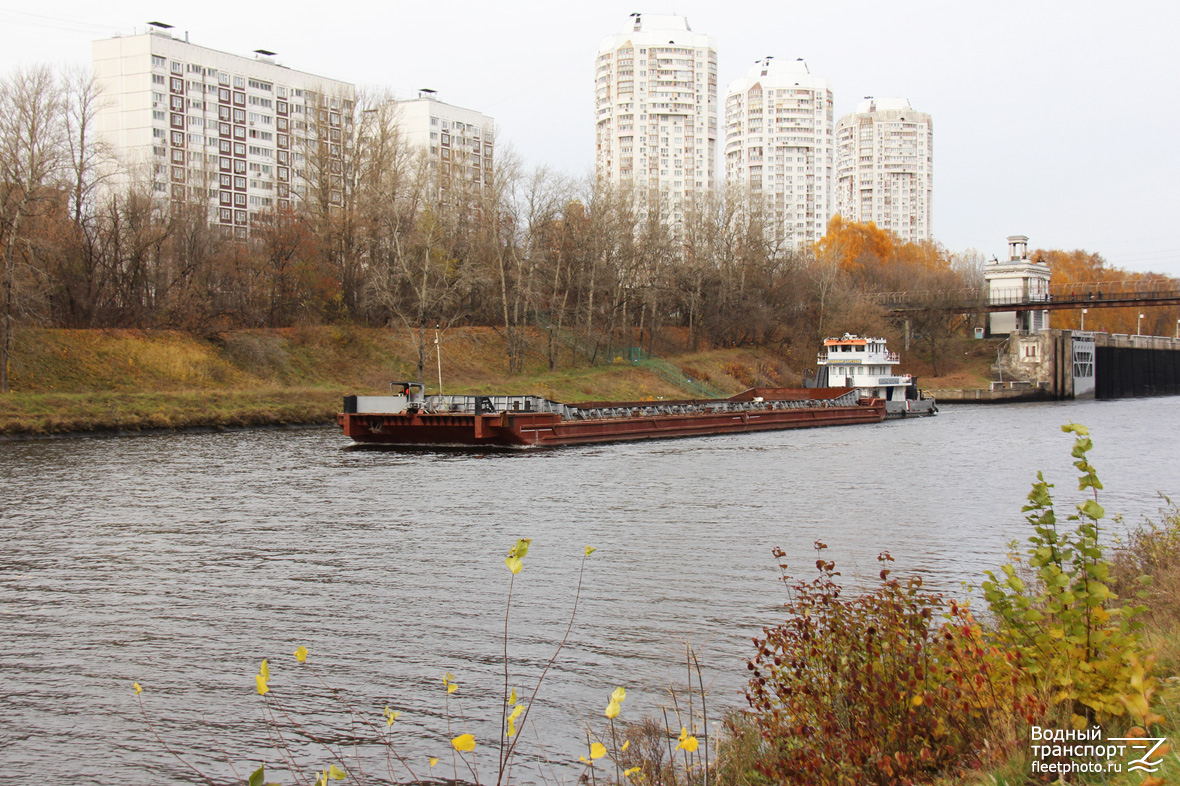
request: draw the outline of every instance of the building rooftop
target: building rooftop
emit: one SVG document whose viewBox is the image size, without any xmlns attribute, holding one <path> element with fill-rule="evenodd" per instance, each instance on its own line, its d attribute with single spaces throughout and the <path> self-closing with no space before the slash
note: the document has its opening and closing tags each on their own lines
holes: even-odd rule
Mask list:
<svg viewBox="0 0 1180 786">
<path fill-rule="evenodd" d="M 880 98 L 868 97 L 857 105 L 856 112 L 861 114 L 879 111 L 912 111 L 912 107 L 908 99 L 897 97 L 886 97 Z"/>
<path fill-rule="evenodd" d="M 747 72 L 745 76 L 729 83 L 727 93 L 743 92 L 759 82 L 775 86 L 796 85 L 811 88 L 828 87 L 828 80 L 811 74 L 805 60 L 801 58 L 793 60 L 768 58 L 756 62 Z"/>
</svg>

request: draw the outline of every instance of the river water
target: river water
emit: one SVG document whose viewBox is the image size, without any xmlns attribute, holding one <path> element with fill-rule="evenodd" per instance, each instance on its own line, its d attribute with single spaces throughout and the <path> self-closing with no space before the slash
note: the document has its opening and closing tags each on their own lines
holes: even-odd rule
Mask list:
<svg viewBox="0 0 1180 786">
<path fill-rule="evenodd" d="M 261 762 L 278 767 L 253 679 L 262 658 L 270 658 L 272 695 L 291 715 L 281 721 L 290 750 L 304 762 L 327 766 L 327 756 L 298 730 L 332 741 L 348 737 L 352 709 L 384 728 L 383 707 L 399 710 L 394 739 L 421 778 L 429 755 L 443 757 L 437 777 L 451 777 L 449 736 L 473 732 L 483 779 L 494 769 L 503 668 L 504 614 L 510 575 L 502 561 L 518 536 L 534 540 L 513 590 L 509 640 L 510 683 L 522 693 L 533 684 L 567 628 L 585 545 L 592 545 L 570 638 L 546 678 L 522 741 L 521 782 L 572 778 L 557 765 L 584 752 L 583 723 L 597 726 L 615 685 L 627 687 L 624 720 L 654 712 L 669 700 L 668 685 L 685 682 L 685 642 L 698 651 L 712 711 L 740 704 L 750 637 L 779 619 L 783 593 L 771 547 L 782 546 L 796 575 L 813 574 L 813 541 L 822 539 L 850 585 L 877 575 L 877 553 L 890 550 L 896 571 L 923 571 L 928 585 L 962 597 L 1026 530 L 1019 510 L 1037 470 L 1043 470 L 1066 508 L 1079 498 L 1062 422 L 1090 425 L 1106 509 L 1133 523 L 1158 512 L 1161 493 L 1180 499 L 1178 398 L 995 406 L 946 406 L 938 418 L 873 425 L 506 453 L 353 451 L 335 428 L 0 442 L 0 765 L 24 778 L 74 784 L 200 782 L 154 735 L 217 780 L 250 773 Z M 441 678 L 449 670 L 460 687 L 448 700 Z M 309 648 L 308 670 L 290 655 L 299 644 Z M 140 682 L 146 722 L 131 687 Z M 380 776 L 384 761 L 361 766 Z"/>
</svg>

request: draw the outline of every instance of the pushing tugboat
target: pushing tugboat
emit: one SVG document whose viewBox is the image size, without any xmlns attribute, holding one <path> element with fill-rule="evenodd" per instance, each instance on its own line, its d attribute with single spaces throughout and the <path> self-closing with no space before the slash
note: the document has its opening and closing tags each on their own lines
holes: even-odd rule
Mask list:
<svg viewBox="0 0 1180 786">
<path fill-rule="evenodd" d="M 754 388 L 726 399 L 671 400 L 566 404 L 535 396 L 426 395 L 420 383 L 393 382 L 389 396 L 346 396 L 338 421 L 347 436 L 358 443 L 378 445 L 531 447 L 641 440 L 825 426 L 877 423 L 886 417 L 885 400 L 865 397 L 854 388 Z"/>
<path fill-rule="evenodd" d="M 899 355 L 887 349 L 885 339 L 861 337 L 847 333 L 839 338 L 829 338 L 824 341 L 824 352 L 820 352 L 815 383 L 816 388 L 844 389 L 855 388 L 864 396 L 885 400 L 887 418 L 898 418 L 935 415 L 938 410 L 934 398 L 917 387 L 916 380 L 910 375 L 895 374 L 893 366 L 900 362 Z"/>
</svg>

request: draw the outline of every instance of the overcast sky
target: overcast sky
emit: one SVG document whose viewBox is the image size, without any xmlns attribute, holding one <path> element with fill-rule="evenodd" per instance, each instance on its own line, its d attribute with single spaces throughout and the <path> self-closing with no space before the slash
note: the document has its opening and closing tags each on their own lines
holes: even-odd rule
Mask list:
<svg viewBox="0 0 1180 786">
<path fill-rule="evenodd" d="M 716 39 L 722 103 L 727 85 L 761 57 L 805 58 L 812 73 L 832 80 L 838 118 L 865 96 L 901 96 L 934 118 L 934 236 L 954 252 L 972 248 L 1003 257 L 1008 234 L 1027 234 L 1032 248 L 1084 249 L 1102 254 L 1114 266 L 1180 275 L 1180 4 L 1173 2 L 1018 1 L 936 2 L 844 0 L 840 2 L 684 2 L 653 6 L 613 0 L 529 2 L 514 0 L 310 4 L 206 1 L 167 8 L 158 2 L 111 0 L 102 4 L 69 0 L 41 5 L 6 3 L 0 10 L 0 72 L 36 62 L 89 64 L 91 40 L 144 31 L 146 21 L 166 21 L 196 44 L 248 56 L 256 48 L 275 50 L 282 65 L 367 86 L 389 86 L 398 97 L 413 97 L 419 87 L 436 89 L 441 100 L 478 110 L 495 118 L 501 144 L 509 143 L 526 162 L 583 177 L 593 172 L 593 63 L 600 38 L 623 29 L 631 12 L 685 14 L 693 30 Z"/>
</svg>

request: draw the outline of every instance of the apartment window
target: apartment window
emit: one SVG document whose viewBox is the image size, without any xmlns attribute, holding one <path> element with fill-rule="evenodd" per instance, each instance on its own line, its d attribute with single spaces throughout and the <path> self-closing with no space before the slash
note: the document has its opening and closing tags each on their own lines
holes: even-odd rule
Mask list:
<svg viewBox="0 0 1180 786">
<path fill-rule="evenodd" d="M 157 74 L 153 74 L 152 79 L 153 84 L 161 85 L 162 86 L 166 84 L 167 80 L 163 75 Z"/>
<path fill-rule="evenodd" d="M 245 81 L 244 77 L 235 75 L 233 78 L 233 85 L 235 88 L 244 89 L 245 85 Z"/>
<path fill-rule="evenodd" d="M 167 113 L 157 110 L 153 112 L 153 120 L 162 122 L 167 120 Z"/>
<path fill-rule="evenodd" d="M 228 174 L 219 174 L 219 181 L 220 187 L 224 189 L 228 189 L 232 188 L 232 176 Z"/>
<path fill-rule="evenodd" d="M 240 159 L 236 159 L 232 162 L 234 163 L 233 170 L 235 174 L 245 174 L 246 170 L 246 162 Z"/>
<path fill-rule="evenodd" d="M 238 157 L 245 157 L 246 153 L 246 146 L 244 143 L 234 142 L 234 155 Z"/>
<path fill-rule="evenodd" d="M 246 114 L 245 110 L 235 108 L 233 111 L 233 122 L 235 123 L 242 124 L 246 122 Z"/>
<path fill-rule="evenodd" d="M 152 55 L 152 66 L 161 68 L 165 67 L 166 63 L 166 57 L 156 55 Z"/>
<path fill-rule="evenodd" d="M 234 193 L 234 202 L 235 206 L 243 207 L 246 206 L 247 196 L 245 193 Z"/>
<path fill-rule="evenodd" d="M 246 177 L 236 176 L 233 179 L 234 186 L 235 190 L 244 191 L 247 186 Z"/>
<path fill-rule="evenodd" d="M 173 131 L 171 134 L 171 141 L 173 146 L 183 147 L 184 143 L 185 135 L 181 132 Z"/>
<path fill-rule="evenodd" d="M 177 78 L 171 78 L 169 83 L 172 92 L 177 93 L 183 93 L 184 89 L 184 80 Z"/>
<path fill-rule="evenodd" d="M 245 94 L 244 92 L 234 91 L 232 95 L 233 101 L 234 106 L 240 107 L 244 107 L 246 105 Z"/>
<path fill-rule="evenodd" d="M 182 64 L 172 60 L 170 69 L 172 73 L 177 74 L 183 73 Z"/>
</svg>

